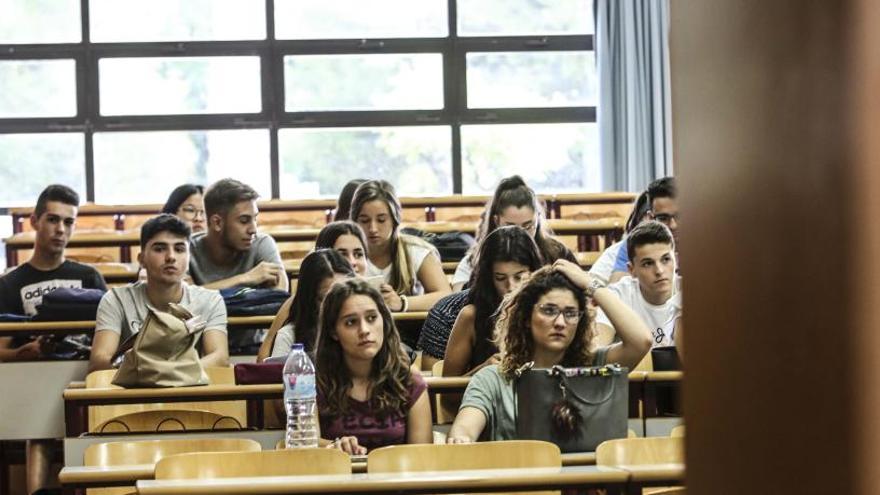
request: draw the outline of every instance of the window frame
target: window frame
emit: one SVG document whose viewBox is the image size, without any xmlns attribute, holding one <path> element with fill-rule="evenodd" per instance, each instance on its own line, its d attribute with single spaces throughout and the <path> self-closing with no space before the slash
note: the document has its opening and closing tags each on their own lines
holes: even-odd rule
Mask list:
<svg viewBox="0 0 880 495">
<path fill-rule="evenodd" d="M 337 39 L 317 40 L 275 40 L 274 0 L 265 0 L 266 20 L 266 40 L 237 41 L 91 43 L 89 24 L 89 0 L 80 0 L 82 39 L 81 43 L 0 45 L 0 60 L 41 59 L 74 59 L 76 66 L 77 115 L 66 118 L 55 117 L 0 119 L 0 133 L 83 132 L 85 137 L 86 201 L 95 201 L 95 175 L 93 137 L 95 132 L 175 130 L 268 129 L 270 138 L 270 181 L 273 200 L 280 197 L 279 130 L 284 128 L 412 126 L 441 125 L 450 127 L 452 134 L 452 194 L 462 194 L 462 158 L 461 125 L 479 124 L 597 123 L 596 106 L 537 108 L 467 108 L 466 56 L 469 52 L 595 51 L 593 35 L 504 36 L 459 37 L 457 33 L 457 0 L 447 0 L 448 38 Z M 260 57 L 261 98 L 262 108 L 259 113 L 100 116 L 98 61 L 103 58 L 224 56 L 247 55 Z M 289 55 L 366 54 L 373 53 L 440 53 L 443 58 L 443 83 L 444 109 L 434 110 L 286 112 L 284 97 L 284 57 Z"/>
</svg>

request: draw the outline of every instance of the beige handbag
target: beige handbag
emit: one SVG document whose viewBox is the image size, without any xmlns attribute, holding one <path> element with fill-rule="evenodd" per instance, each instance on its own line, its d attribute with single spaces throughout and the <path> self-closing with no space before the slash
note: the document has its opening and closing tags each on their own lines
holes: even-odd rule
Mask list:
<svg viewBox="0 0 880 495">
<path fill-rule="evenodd" d="M 199 359 L 196 345 L 207 324 L 200 318 L 195 318 L 185 307 L 171 303 L 167 313 L 148 308 L 148 314 L 139 332 L 134 335 L 131 348 L 124 352 L 122 363 L 112 381 L 114 385 L 125 387 L 169 387 L 207 385 L 210 381 Z"/>
</svg>

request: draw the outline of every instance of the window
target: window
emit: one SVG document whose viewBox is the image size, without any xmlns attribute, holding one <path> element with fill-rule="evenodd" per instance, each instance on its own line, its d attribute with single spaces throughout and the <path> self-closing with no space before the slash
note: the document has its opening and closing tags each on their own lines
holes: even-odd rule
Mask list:
<svg viewBox="0 0 880 495">
<path fill-rule="evenodd" d="M 0 0 L 0 180 L 19 185 L 0 192 L 0 208 L 33 202 L 41 187 L 53 182 L 67 183 L 81 191 L 85 200 L 106 203 L 162 202 L 173 187 L 186 181 L 207 184 L 226 175 L 248 182 L 267 198 L 334 197 L 348 180 L 357 177 L 387 178 L 404 195 L 437 195 L 490 192 L 501 177 L 519 172 L 540 192 L 595 191 L 601 188 L 596 126 L 597 84 L 591 0 L 272 0 Z"/>
</svg>

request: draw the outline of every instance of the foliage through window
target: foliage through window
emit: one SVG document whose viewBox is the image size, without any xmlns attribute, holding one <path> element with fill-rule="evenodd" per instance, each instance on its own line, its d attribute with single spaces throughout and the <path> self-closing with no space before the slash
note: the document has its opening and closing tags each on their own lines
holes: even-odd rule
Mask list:
<svg viewBox="0 0 880 495">
<path fill-rule="evenodd" d="M 228 175 L 252 184 L 263 196 L 296 199 L 334 196 L 351 177 L 380 177 L 391 181 L 406 196 L 490 192 L 500 177 L 520 172 L 541 192 L 601 190 L 596 123 L 597 85 L 591 0 L 268 0 L 0 0 L 0 180 L 17 186 L 0 191 L 0 208 L 32 203 L 40 189 L 52 182 L 66 183 L 81 191 L 85 199 L 101 203 L 161 202 L 175 185 L 187 181 L 207 183 Z"/>
</svg>

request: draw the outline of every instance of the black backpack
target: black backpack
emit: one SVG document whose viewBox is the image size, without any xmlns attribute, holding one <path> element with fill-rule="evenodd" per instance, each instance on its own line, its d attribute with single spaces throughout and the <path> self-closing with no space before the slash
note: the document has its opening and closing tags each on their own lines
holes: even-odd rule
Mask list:
<svg viewBox="0 0 880 495">
<path fill-rule="evenodd" d="M 401 229 L 402 233 L 418 237 L 432 244 L 438 251 L 443 262 L 450 261 L 457 262 L 461 260 L 465 255 L 475 244 L 475 240 L 472 235 L 459 231 L 453 231 L 437 234 L 426 232 L 414 228 L 409 227 Z"/>
</svg>

